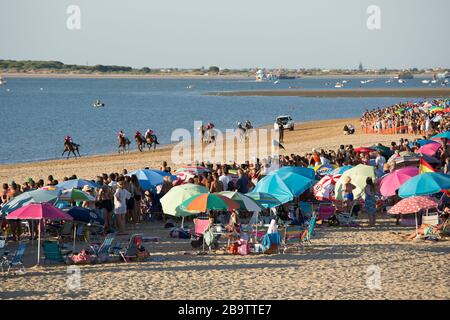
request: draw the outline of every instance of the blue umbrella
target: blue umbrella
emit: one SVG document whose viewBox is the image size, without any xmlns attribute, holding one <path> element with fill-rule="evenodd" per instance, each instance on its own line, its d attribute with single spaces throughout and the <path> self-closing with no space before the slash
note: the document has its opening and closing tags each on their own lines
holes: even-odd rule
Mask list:
<svg viewBox="0 0 450 320">
<path fill-rule="evenodd" d="M 80 207 L 75 206 L 70 208 L 70 209 L 65 212 L 71 216 L 72 216 L 75 222 L 80 222 L 93 224 L 102 225 L 104 224 L 104 219 L 98 214 L 95 211 Z"/>
<path fill-rule="evenodd" d="M 281 205 L 281 203 L 278 199 L 271 195 L 267 193 L 259 192 L 253 192 L 255 191 L 248 193 L 245 195 L 253 199 L 257 202 L 262 206 L 266 208 L 272 208 Z"/>
<path fill-rule="evenodd" d="M 154 186 L 163 184 L 164 180 L 164 176 L 170 176 L 172 180 L 174 180 L 174 176 L 164 171 L 149 169 L 143 169 L 141 170 L 136 170 L 131 172 L 127 174 L 129 176 L 136 175 L 142 188 L 145 190 L 150 189 L 148 190 L 153 190 Z"/>
<path fill-rule="evenodd" d="M 333 175 L 342 174 L 348 170 L 354 167 L 350 165 L 346 165 L 348 166 L 345 166 L 337 168 L 330 173 Z"/>
<path fill-rule="evenodd" d="M 74 188 L 76 189 L 80 189 L 87 185 L 92 188 L 97 188 L 100 186 L 95 183 L 91 181 L 83 179 L 72 179 L 60 183 L 56 186 L 63 189 L 70 189 Z"/>
<path fill-rule="evenodd" d="M 425 195 L 429 195 L 437 193 L 444 189 L 450 189 L 450 176 L 439 172 L 434 172 L 430 173 L 426 173 L 420 174 L 410 179 L 400 186 L 399 191 L 399 196 L 403 198 L 414 196 Z"/>
<path fill-rule="evenodd" d="M 425 139 L 419 139 L 421 140 L 417 140 L 416 143 L 419 144 L 420 148 L 421 147 L 427 144 L 436 142 L 436 141 Z M 411 141 L 410 146 L 411 148 L 413 144 L 413 143 Z"/>
<path fill-rule="evenodd" d="M 439 138 L 444 139 L 444 138 L 446 139 L 450 139 L 450 131 L 445 131 L 447 132 L 443 132 L 432 137 L 431 138 L 431 139 L 435 139 Z"/>
<path fill-rule="evenodd" d="M 263 192 L 268 193 L 278 199 L 282 203 L 290 202 L 294 197 L 298 196 L 312 186 L 315 180 L 315 175 L 314 170 L 300 167 L 284 167 L 270 173 L 256 184 L 253 192 Z"/>
</svg>

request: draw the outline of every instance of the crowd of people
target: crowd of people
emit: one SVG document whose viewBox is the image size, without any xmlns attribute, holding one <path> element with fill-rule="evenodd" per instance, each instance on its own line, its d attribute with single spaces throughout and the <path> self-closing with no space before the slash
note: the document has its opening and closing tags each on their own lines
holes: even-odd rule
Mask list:
<svg viewBox="0 0 450 320">
<path fill-rule="evenodd" d="M 406 103 L 399 103 L 389 107 L 383 108 L 378 108 L 365 112 L 361 118 L 361 127 L 363 132 L 370 133 L 395 133 L 418 134 L 423 135 L 431 133 L 437 133 L 443 131 L 447 131 L 450 125 L 449 119 L 443 115 L 449 107 L 448 100 L 434 100 L 430 102 L 426 101 L 415 103 L 410 102 Z"/>
</svg>

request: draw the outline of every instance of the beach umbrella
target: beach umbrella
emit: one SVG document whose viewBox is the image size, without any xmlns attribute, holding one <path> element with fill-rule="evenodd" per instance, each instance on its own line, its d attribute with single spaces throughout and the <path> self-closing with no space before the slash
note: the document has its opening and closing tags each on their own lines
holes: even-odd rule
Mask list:
<svg viewBox="0 0 450 320">
<path fill-rule="evenodd" d="M 93 210 L 81 207 L 75 206 L 63 211 L 65 212 L 73 218 L 74 224 L 74 232 L 73 247 L 72 251 L 75 252 L 76 245 L 76 241 L 77 227 L 79 223 L 95 225 L 100 226 L 104 225 L 104 219 L 97 213 Z"/>
<path fill-rule="evenodd" d="M 416 143 L 418 143 L 421 147 L 427 144 L 431 143 L 435 143 L 435 141 L 427 139 L 419 139 L 421 140 L 417 140 Z M 412 144 L 413 143 L 410 143 L 410 147 Z"/>
<path fill-rule="evenodd" d="M 399 187 L 399 196 L 404 198 L 421 195 L 429 195 L 437 193 L 442 190 L 446 190 L 450 189 L 450 176 L 439 172 L 429 172 L 420 174 L 411 178 Z"/>
<path fill-rule="evenodd" d="M 430 139 L 450 139 L 450 131 L 445 131 L 447 132 L 443 132 L 439 134 L 435 135 Z"/>
<path fill-rule="evenodd" d="M 329 174 L 339 166 L 332 164 L 326 164 L 322 165 L 322 164 L 314 167 L 313 169 L 319 176 L 323 176 Z"/>
<path fill-rule="evenodd" d="M 209 193 L 206 187 L 189 183 L 173 187 L 160 199 L 160 201 L 164 213 L 170 215 L 178 217 L 183 217 L 187 216 L 194 215 L 200 212 L 189 211 L 183 210 L 180 206 L 184 201 L 196 195 Z"/>
<path fill-rule="evenodd" d="M 238 203 L 239 205 L 239 210 L 250 211 L 255 212 L 259 212 L 264 208 L 253 199 L 244 194 L 240 193 L 236 191 L 224 191 L 222 192 L 217 193 L 221 195 L 222 195 Z"/>
<path fill-rule="evenodd" d="M 32 191 L 25 192 L 15 197 L 11 200 L 2 206 L 1 211 L 3 215 L 7 214 L 24 206 L 33 203 L 43 203 L 52 202 L 56 201 L 61 192 L 60 190 L 39 190 L 41 189 Z"/>
<path fill-rule="evenodd" d="M 394 171 L 390 173 L 383 177 L 380 181 L 380 192 L 383 196 L 387 197 L 392 196 L 396 194 L 396 190 L 398 190 L 401 185 L 411 178 L 419 174 L 419 169 L 416 167 L 406 167 Z"/>
<path fill-rule="evenodd" d="M 252 192 L 246 194 L 246 196 L 250 197 L 251 198 L 257 202 L 262 206 L 265 208 L 271 208 L 276 207 L 282 204 L 279 200 L 270 194 L 268 193 L 252 191 Z"/>
<path fill-rule="evenodd" d="M 67 201 L 95 201 L 95 198 L 87 193 L 78 189 L 68 189 L 63 191 L 59 197 L 60 200 Z"/>
<path fill-rule="evenodd" d="M 180 206 L 183 210 L 202 212 L 206 212 L 209 210 L 234 210 L 239 209 L 239 204 L 236 202 L 222 195 L 212 193 L 203 194 L 195 195 L 191 197 L 184 201 Z"/>
<path fill-rule="evenodd" d="M 257 183 L 253 191 L 268 193 L 275 197 L 282 203 L 289 202 L 312 186 L 315 180 L 315 173 L 312 169 L 297 167 L 283 167 L 279 169 L 271 172 Z"/>
<path fill-rule="evenodd" d="M 391 157 L 393 154 L 394 153 L 389 147 L 380 145 L 375 145 L 370 147 L 370 148 L 373 149 L 380 151 L 383 156 L 387 158 Z"/>
<path fill-rule="evenodd" d="M 16 210 L 10 213 L 6 218 L 12 220 L 39 220 L 38 227 L 38 250 L 37 263 L 39 266 L 40 258 L 40 253 L 41 231 L 41 225 L 40 221 L 44 219 L 47 220 L 74 220 L 71 216 L 59 209 L 47 203 L 31 203 Z"/>
<path fill-rule="evenodd" d="M 330 173 L 333 175 L 342 174 L 348 170 L 352 168 L 353 168 L 353 166 L 347 165 L 348 166 L 344 166 L 337 168 Z"/>
<path fill-rule="evenodd" d="M 207 168 L 200 166 L 182 166 L 178 168 L 177 168 L 175 172 L 176 175 L 181 172 L 188 172 L 194 175 L 198 175 L 202 174 L 206 172 L 210 172 L 211 170 Z"/>
<path fill-rule="evenodd" d="M 62 189 L 80 189 L 87 185 L 92 188 L 97 188 L 100 186 L 95 183 L 91 181 L 83 179 L 72 179 L 60 183 L 57 185 L 56 186 Z"/>
<path fill-rule="evenodd" d="M 157 171 L 149 169 L 144 169 L 140 170 L 136 170 L 128 173 L 127 176 L 137 175 L 136 176 L 142 189 L 146 190 L 150 190 L 154 188 L 154 187 L 158 185 L 163 185 L 164 181 L 163 171 Z M 169 176 L 171 176 L 170 173 Z"/>
<path fill-rule="evenodd" d="M 425 155 L 431 156 L 435 155 L 440 148 L 441 148 L 441 144 L 436 142 L 432 142 L 434 143 L 429 143 L 423 146 L 418 149 L 418 153 L 427 154 Z"/>
<path fill-rule="evenodd" d="M 425 210 L 435 208 L 438 206 L 438 201 L 430 197 L 424 196 L 416 196 L 403 199 L 396 204 L 388 210 L 388 213 L 393 214 L 411 214 L 420 212 L 421 210 Z"/>
<path fill-rule="evenodd" d="M 335 186 L 335 195 L 336 199 L 341 201 L 343 200 L 342 189 L 343 185 L 347 176 L 351 178 L 351 182 L 356 188 L 353 190 L 354 198 L 357 199 L 363 195 L 366 184 L 366 180 L 369 176 L 375 182 L 375 176 L 374 167 L 360 164 L 343 173 L 337 182 Z"/>
<path fill-rule="evenodd" d="M 335 195 L 334 190 L 336 183 L 342 175 L 338 174 L 336 175 L 328 175 L 324 177 L 314 185 L 313 190 L 314 195 L 317 200 L 335 200 Z"/>
<path fill-rule="evenodd" d="M 355 152 L 358 153 L 369 153 L 375 151 L 375 149 L 366 147 L 362 147 L 354 149 Z"/>
</svg>

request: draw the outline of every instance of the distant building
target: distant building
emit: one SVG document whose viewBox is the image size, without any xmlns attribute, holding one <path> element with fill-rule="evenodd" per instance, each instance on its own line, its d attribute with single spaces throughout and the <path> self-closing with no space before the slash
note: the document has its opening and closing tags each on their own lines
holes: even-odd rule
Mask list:
<svg viewBox="0 0 450 320">
<path fill-rule="evenodd" d="M 358 69 L 360 72 L 363 72 L 364 70 L 362 62 L 360 62 Z"/>
</svg>

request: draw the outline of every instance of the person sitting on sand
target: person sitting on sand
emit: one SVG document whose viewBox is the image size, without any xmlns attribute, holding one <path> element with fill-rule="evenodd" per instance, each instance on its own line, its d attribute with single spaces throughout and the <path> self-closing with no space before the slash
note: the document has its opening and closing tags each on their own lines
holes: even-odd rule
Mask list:
<svg viewBox="0 0 450 320">
<path fill-rule="evenodd" d="M 233 210 L 230 216 L 230 218 L 228 223 L 225 227 L 226 231 L 230 233 L 240 233 L 240 226 L 239 222 L 238 213 L 236 210 Z"/>
<path fill-rule="evenodd" d="M 434 234 L 438 234 L 446 228 L 448 221 L 448 217 L 449 215 L 450 214 L 446 213 L 440 216 L 443 218 L 443 221 L 439 224 L 435 226 L 430 225 L 426 224 L 421 224 L 421 225 L 417 231 L 418 232 L 414 231 L 406 238 L 409 240 L 413 240 L 421 237 L 422 236 L 426 237 Z M 447 212 L 449 211 L 448 209 Z"/>
</svg>

